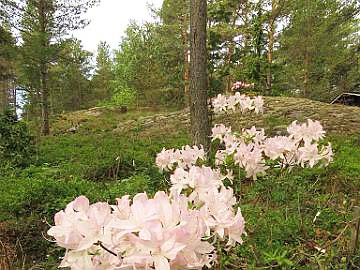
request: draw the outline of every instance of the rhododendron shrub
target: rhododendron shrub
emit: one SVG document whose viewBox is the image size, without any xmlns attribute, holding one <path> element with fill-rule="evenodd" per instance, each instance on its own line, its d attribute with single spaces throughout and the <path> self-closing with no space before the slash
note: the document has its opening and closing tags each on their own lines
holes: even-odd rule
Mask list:
<svg viewBox="0 0 360 270">
<path fill-rule="evenodd" d="M 238 109 L 239 109 L 244 113 L 248 111 L 253 111 L 257 113 L 263 112 L 263 107 L 264 103 L 263 98 L 259 96 L 252 98 L 238 92 L 236 92 L 235 95 L 227 96 L 220 94 L 214 99 L 212 103 L 213 107 L 215 113 L 222 113 L 228 110 L 232 110 L 234 111 Z"/>
<path fill-rule="evenodd" d="M 145 193 L 136 194 L 132 199 L 128 196 L 117 199 L 114 205 L 103 202 L 92 204 L 83 195 L 77 198 L 55 215 L 55 225 L 49 229 L 48 234 L 53 237 L 58 245 L 67 250 L 60 266 L 77 270 L 153 269 L 159 270 L 182 269 L 201 269 L 206 265 L 209 269 L 216 261 L 216 243 L 230 247 L 243 242 L 242 238 L 245 233 L 245 222 L 231 185 L 234 179 L 233 170 L 237 168 L 244 171 L 247 177 L 256 178 L 266 172 L 271 166 L 283 169 L 295 166 L 312 167 L 318 164 L 328 165 L 332 158 L 331 144 L 320 146 L 325 133 L 319 122 L 308 119 L 307 123 L 299 124 L 295 121 L 287 128 L 288 136 L 267 137 L 263 129 L 244 129 L 239 133 L 232 132 L 231 128 L 221 124 L 213 126 L 211 138 L 217 148 L 213 159 L 208 159 L 203 148 L 196 146 L 185 146 L 180 149 L 164 149 L 156 156 L 156 164 L 160 170 L 168 173 L 170 185 L 169 192 L 158 191 L 152 199 Z M 243 112 L 263 112 L 263 97 L 250 98 L 238 93 L 229 97 L 220 95 L 212 101 L 215 112 L 222 113 L 229 109 L 234 110 L 238 108 Z"/>
<path fill-rule="evenodd" d="M 263 175 L 268 168 L 273 167 L 287 168 L 290 169 L 295 166 L 308 167 L 312 168 L 316 165 L 328 165 L 332 160 L 333 153 L 330 142 L 325 146 L 320 144 L 320 140 L 324 137 L 325 132 L 319 122 L 309 119 L 307 123 L 299 124 L 295 121 L 287 128 L 288 136 L 283 136 L 267 137 L 263 129 L 256 129 L 254 126 L 250 129 L 243 129 L 240 134 L 231 133 L 231 129 L 221 124 L 215 126 L 212 130 L 212 141 L 219 141 L 222 148 L 217 151 L 215 155 L 215 165 L 220 167 L 222 166 L 229 167 L 230 164 L 236 165 L 246 172 L 246 177 L 251 177 L 255 180 L 258 175 Z"/>
<path fill-rule="evenodd" d="M 131 201 L 127 195 L 118 200 L 114 206 L 106 203 L 96 203 L 90 205 L 88 199 L 82 195 L 67 205 L 66 209 L 55 215 L 55 225 L 47 233 L 54 237 L 58 245 L 68 249 L 60 267 L 71 267 L 71 269 L 161 269 L 199 269 L 205 265 L 210 266 L 214 259 L 213 246 L 203 239 L 210 235 L 209 231 L 213 225 L 206 222 L 208 212 L 203 205 L 201 209 L 189 206 L 190 200 L 185 195 L 170 196 L 159 190 L 151 200 L 145 193 L 137 194 Z M 232 224 L 224 224 L 220 229 L 226 230 L 227 235 L 231 235 L 231 239 L 236 239 L 240 241 L 241 232 L 235 222 L 244 222 L 239 214 Z"/>
<path fill-rule="evenodd" d="M 187 172 L 179 166 L 172 177 L 176 184 L 171 187 L 170 194 L 160 191 L 155 194 L 154 198 L 150 198 L 144 193 L 137 194 L 131 201 L 128 195 L 118 199 L 115 205 L 104 203 L 90 204 L 87 198 L 82 196 L 69 203 L 66 208 L 55 215 L 55 226 L 51 227 L 48 234 L 54 237 L 58 245 L 67 249 L 60 267 L 69 267 L 73 269 L 155 269 L 159 270 L 182 269 L 200 269 L 204 266 L 211 267 L 216 257 L 214 246 L 207 239 L 218 239 L 225 242 L 229 247 L 237 243 L 242 243 L 242 236 L 244 232 L 244 219 L 239 208 L 233 207 L 237 204 L 232 189 L 224 186 L 222 182 L 223 178 L 219 172 L 213 170 L 209 167 L 199 167 L 191 166 Z M 181 191 L 185 191 L 191 195 L 185 196 Z M 183 180 L 182 184 L 177 183 Z"/>
<path fill-rule="evenodd" d="M 248 178 L 257 179 L 258 175 L 264 175 L 267 169 L 277 167 L 283 169 L 290 169 L 295 166 L 308 167 L 312 168 L 316 165 L 320 165 L 327 166 L 332 160 L 332 151 L 331 144 L 323 145 L 322 140 L 325 136 L 325 132 L 322 126 L 319 122 L 308 119 L 306 123 L 299 124 L 296 120 L 290 124 L 287 129 L 288 135 L 271 137 L 266 136 L 264 129 L 258 129 L 254 126 L 249 129 L 244 129 L 239 133 L 232 132 L 231 127 L 227 127 L 222 124 L 215 125 L 212 129 L 211 140 L 218 142 L 219 146 L 215 153 L 215 161 L 212 167 L 222 172 L 227 171 L 227 174 L 233 174 L 229 169 L 239 168 L 243 170 Z M 175 149 L 163 150 L 157 157 L 156 162 L 157 166 L 164 170 L 172 171 L 176 163 L 183 171 L 191 165 L 196 165 L 199 161 L 204 160 L 203 149 L 187 147 L 180 150 Z M 237 92 L 235 95 L 227 96 L 219 94 L 212 102 L 215 113 L 223 113 L 229 110 L 233 110 L 240 109 L 242 113 L 254 111 L 256 113 L 262 113 L 264 102 L 261 96 L 250 98 Z M 171 177 L 171 181 L 174 186 L 184 182 L 183 178 L 176 182 L 173 181 L 174 177 Z M 184 167 L 184 160 L 188 161 Z M 178 174 L 177 169 L 174 174 Z"/>
</svg>

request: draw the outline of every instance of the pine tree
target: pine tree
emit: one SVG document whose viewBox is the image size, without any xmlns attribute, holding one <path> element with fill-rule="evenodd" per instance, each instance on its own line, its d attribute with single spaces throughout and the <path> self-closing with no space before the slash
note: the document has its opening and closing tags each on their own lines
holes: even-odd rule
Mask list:
<svg viewBox="0 0 360 270">
<path fill-rule="evenodd" d="M 190 42 L 189 38 L 190 22 L 189 0 L 165 0 L 159 13 L 162 24 L 159 28 L 159 30 L 162 35 L 161 50 L 166 53 L 167 57 L 163 59 L 167 72 L 168 82 L 179 88 L 183 88 L 184 103 L 187 104 L 189 100 L 189 87 L 190 65 L 189 61 L 190 55 Z M 170 68 L 174 74 L 182 74 L 181 78 L 172 76 L 170 77 L 168 72 Z"/>
<path fill-rule="evenodd" d="M 12 35 L 8 28 L 5 24 L 3 25 L 0 24 L 0 113 L 11 107 L 12 111 L 16 111 L 16 89 L 15 84 L 16 54 L 17 48 L 15 45 L 15 40 Z"/>
<path fill-rule="evenodd" d="M 322 100 L 328 100 L 336 92 L 338 87 L 331 83 L 334 71 L 347 57 L 353 37 L 357 35 L 359 28 L 356 20 L 356 16 L 359 12 L 357 1 L 350 1 L 328 0 L 324 1 L 316 0 L 310 1 L 306 0 L 296 1 L 291 2 L 289 17 L 290 21 L 288 26 L 285 29 L 281 37 L 279 54 L 284 64 L 283 80 L 288 84 L 288 88 L 301 90 L 302 96 L 306 97 L 310 97 Z"/>
<path fill-rule="evenodd" d="M 30 101 L 40 103 L 42 119 L 42 134 L 47 136 L 50 132 L 49 119 L 50 107 L 49 68 L 51 63 L 55 62 L 59 53 L 58 42 L 68 35 L 69 31 L 82 28 L 87 25 L 88 22 L 82 18 L 82 14 L 89 8 L 98 2 L 97 0 L 28 0 L 24 1 L 8 1 L 2 2 L 6 10 L 10 10 L 13 15 L 12 25 L 20 31 L 23 40 L 22 55 L 23 64 L 22 64 L 25 81 L 24 86 L 31 92 L 30 96 L 35 97 Z"/>
<path fill-rule="evenodd" d="M 64 111 L 71 111 L 83 109 L 93 105 L 94 99 L 93 90 L 90 84 L 90 77 L 92 69 L 91 61 L 92 53 L 89 52 L 83 49 L 79 40 L 75 39 L 70 39 L 65 41 L 61 44 L 56 65 L 51 65 L 49 72 L 49 86 L 52 90 L 50 94 L 51 113 L 60 113 Z"/>
<path fill-rule="evenodd" d="M 98 46 L 96 60 L 96 66 L 95 73 L 92 80 L 92 86 L 94 93 L 94 99 L 99 100 L 108 100 L 112 97 L 111 85 L 113 78 L 112 63 L 110 47 L 106 42 L 100 42 Z"/>
</svg>

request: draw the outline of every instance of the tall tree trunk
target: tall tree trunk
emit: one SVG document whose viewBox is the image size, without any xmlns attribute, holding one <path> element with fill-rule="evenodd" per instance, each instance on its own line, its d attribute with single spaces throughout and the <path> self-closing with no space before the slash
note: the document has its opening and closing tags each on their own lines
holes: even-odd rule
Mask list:
<svg viewBox="0 0 360 270">
<path fill-rule="evenodd" d="M 271 14 L 269 19 L 268 32 L 268 51 L 267 58 L 268 62 L 267 79 L 266 83 L 267 89 L 267 91 L 270 95 L 272 88 L 272 73 L 273 53 L 275 40 L 276 20 L 280 13 L 286 2 L 286 0 L 284 1 L 275 0 L 271 0 Z"/>
<path fill-rule="evenodd" d="M 272 87 L 272 72 L 273 52 L 274 43 L 275 25 L 275 21 L 276 17 L 275 12 L 277 7 L 276 6 L 275 0 L 271 1 L 272 6 L 271 15 L 269 19 L 268 32 L 268 52 L 267 56 L 268 64 L 267 77 L 267 81 L 266 85 L 268 94 L 270 94 Z"/>
<path fill-rule="evenodd" d="M 50 45 L 50 42 L 48 38 L 47 27 L 46 8 L 46 4 L 44 0 L 39 3 L 39 10 L 40 32 L 42 40 L 41 43 L 42 49 L 44 53 L 40 62 L 40 68 L 41 76 L 40 80 L 41 86 L 41 100 L 42 120 L 41 133 L 45 136 L 50 134 L 49 115 L 49 91 L 47 82 L 48 80 L 48 71 L 47 60 L 45 54 Z"/>
<path fill-rule="evenodd" d="M 231 62 L 231 58 L 233 54 L 234 50 L 234 45 L 231 41 L 230 43 L 227 52 L 226 58 L 225 61 L 226 66 L 230 69 Z M 230 93 L 231 92 L 232 82 L 232 77 L 229 70 L 229 74 L 228 74 L 225 79 L 226 81 L 226 90 L 225 88 L 226 93 Z"/>
<path fill-rule="evenodd" d="M 17 91 L 16 86 L 12 78 L 11 81 L 9 84 L 10 88 L 11 86 L 10 90 L 12 94 L 12 98 L 11 103 L 12 101 L 13 108 L 15 115 L 17 114 L 16 109 L 17 111 Z"/>
<path fill-rule="evenodd" d="M 209 151 L 210 141 L 210 127 L 208 109 L 208 94 L 207 71 L 206 29 L 207 17 L 207 0 L 190 0 L 190 30 L 191 50 L 190 73 L 190 105 L 191 125 L 192 139 L 194 144 L 199 145 L 203 145 L 206 151 Z"/>
<path fill-rule="evenodd" d="M 50 134 L 49 115 L 49 93 L 47 83 L 47 75 L 46 65 L 42 67 L 41 76 L 41 95 L 42 103 L 41 101 L 42 115 L 42 126 L 41 131 L 43 136 L 44 135 L 45 136 Z"/>
<path fill-rule="evenodd" d="M 230 73 L 230 71 L 231 59 L 234 53 L 235 44 L 233 40 L 233 37 L 230 37 L 232 38 L 228 40 L 229 43 L 225 61 L 226 65 L 227 66 L 229 70 L 229 74 L 226 77 L 226 87 L 225 91 L 228 93 L 232 92 L 231 91 L 232 83 L 232 77 Z M 232 26 L 232 29 L 234 29 L 236 25 L 237 16 L 237 12 L 236 11 L 233 15 L 231 26 Z"/>
<path fill-rule="evenodd" d="M 303 89 L 303 96 L 306 97 L 308 96 L 309 92 L 309 72 L 310 56 L 307 48 L 306 50 L 304 60 L 304 72 Z"/>
<path fill-rule="evenodd" d="M 273 54 L 274 36 L 274 30 L 273 25 L 271 26 L 269 26 L 269 36 L 268 43 L 269 45 L 267 59 L 268 57 L 268 63 L 267 82 L 267 91 L 269 95 L 271 93 L 272 85 L 272 70 Z"/>
<path fill-rule="evenodd" d="M 184 89 L 184 97 L 185 105 L 189 105 L 189 80 L 190 76 L 189 57 L 189 42 L 188 33 L 187 14 L 184 14 L 182 22 L 182 28 L 181 32 L 183 48 L 183 61 L 184 61 L 183 65 L 184 69 L 183 71 Z"/>
<path fill-rule="evenodd" d="M 7 106 L 7 101 L 6 88 L 6 84 L 2 81 L 0 81 L 0 112 L 3 112 Z"/>
</svg>

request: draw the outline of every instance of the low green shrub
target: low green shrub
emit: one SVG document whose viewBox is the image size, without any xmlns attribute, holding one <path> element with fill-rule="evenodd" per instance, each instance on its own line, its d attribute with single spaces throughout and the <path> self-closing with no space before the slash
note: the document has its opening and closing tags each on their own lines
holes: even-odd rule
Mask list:
<svg viewBox="0 0 360 270">
<path fill-rule="evenodd" d="M 7 110 L 2 114 L 0 114 L 0 166 L 17 167 L 25 167 L 29 165 L 35 152 L 35 147 L 33 142 L 33 138 L 30 133 L 29 129 L 24 121 L 19 121 L 13 111 Z"/>
</svg>

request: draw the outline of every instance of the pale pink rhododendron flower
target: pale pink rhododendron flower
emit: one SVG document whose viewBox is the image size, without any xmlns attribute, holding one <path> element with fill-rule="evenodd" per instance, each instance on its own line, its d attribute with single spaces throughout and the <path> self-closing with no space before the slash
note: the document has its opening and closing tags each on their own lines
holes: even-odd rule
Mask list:
<svg viewBox="0 0 360 270">
<path fill-rule="evenodd" d="M 263 107 L 264 103 L 263 98 L 259 96 L 254 98 L 251 98 L 247 96 L 243 95 L 242 95 L 238 92 L 235 93 L 235 94 L 228 97 L 224 95 L 220 94 L 218 94 L 218 96 L 212 100 L 212 105 L 215 113 L 222 113 L 230 109 L 235 111 L 238 107 L 242 113 L 249 111 L 255 111 L 255 113 L 262 113 L 263 111 Z"/>
<path fill-rule="evenodd" d="M 157 155 L 155 163 L 159 167 L 161 171 L 165 170 L 166 171 L 173 170 L 177 164 L 178 167 L 187 168 L 195 164 L 199 160 L 205 160 L 205 150 L 201 147 L 195 146 L 191 147 L 187 145 L 180 149 L 172 149 L 166 150 L 165 148 Z"/>
<path fill-rule="evenodd" d="M 320 152 L 320 154 L 323 158 L 324 164 L 325 166 L 329 165 L 329 163 L 333 161 L 333 156 L 334 154 L 331 146 L 331 142 L 330 144 L 329 142 L 327 146 L 323 146 Z"/>
<path fill-rule="evenodd" d="M 275 160 L 279 158 L 284 159 L 284 155 L 289 152 L 293 152 L 297 150 L 297 145 L 295 141 L 289 137 L 285 136 L 276 136 L 271 138 L 267 138 L 264 142 L 263 146 L 264 154 L 268 157 L 273 160 Z"/>
<path fill-rule="evenodd" d="M 208 227 L 208 231 L 215 231 L 218 236 L 222 239 L 228 238 L 228 245 L 233 245 L 237 242 L 242 244 L 242 236 L 244 233 L 244 220 L 238 207 L 237 212 L 234 211 L 233 207 L 236 203 L 236 199 L 233 194 L 233 190 L 230 188 L 221 187 L 220 191 L 214 189 L 204 193 L 202 197 L 202 201 L 204 204 L 201 209 L 204 216 L 205 223 Z M 234 224 L 240 224 L 236 229 Z"/>
<path fill-rule="evenodd" d="M 254 107 L 255 114 L 256 113 L 263 113 L 264 100 L 263 99 L 261 96 L 258 96 L 253 99 Z"/>
<path fill-rule="evenodd" d="M 174 269 L 200 269 L 205 265 L 210 266 L 214 258 L 214 247 L 204 239 L 207 235 L 208 228 L 203 209 L 189 208 L 189 199 L 183 195 L 168 196 L 165 192 L 157 192 L 153 199 L 149 198 L 145 193 L 137 194 L 131 202 L 127 196 L 117 200 L 117 205 L 110 206 L 106 203 L 98 203 L 90 205 L 85 197 L 80 197 L 66 207 L 66 211 L 60 212 L 65 214 L 72 223 L 68 224 L 56 220 L 55 225 L 48 231 L 49 235 L 53 236 L 59 245 L 67 249 L 66 254 L 60 266 L 75 269 L 149 269 L 153 268 L 157 270 Z M 88 233 L 94 236 L 89 240 L 86 245 L 81 244 Z M 236 235 L 230 225 L 229 229 L 232 233 L 234 238 L 241 237 L 240 230 Z M 63 240 L 73 238 L 74 232 L 80 234 L 71 240 L 71 246 Z M 236 223 L 240 217 L 234 215 L 234 220 L 228 220 L 232 225 Z M 94 228 L 86 225 L 93 223 L 98 225 L 95 235 Z M 84 201 L 80 208 L 75 208 L 79 201 Z M 96 212 L 104 207 L 105 213 Z M 203 187 L 198 187 L 200 191 L 206 193 Z M 74 213 L 80 215 L 74 217 Z"/>
<path fill-rule="evenodd" d="M 227 99 L 227 109 L 230 109 L 235 111 L 236 109 L 236 105 L 237 105 L 239 101 L 237 96 L 236 95 L 231 95 L 233 96 L 229 96 Z"/>
<path fill-rule="evenodd" d="M 308 118 L 307 122 L 300 125 L 297 124 L 297 121 L 293 121 L 289 127 L 288 126 L 287 130 L 290 135 L 290 137 L 297 141 L 299 141 L 303 140 L 305 144 L 309 144 L 313 141 L 318 141 L 318 140 L 323 138 L 325 133 L 322 126 L 319 121 L 314 121 Z"/>
<path fill-rule="evenodd" d="M 258 145 L 252 143 L 250 144 L 246 144 L 242 143 L 239 147 L 234 155 L 235 164 L 238 164 L 240 168 L 244 169 L 246 173 L 246 177 L 250 178 L 251 177 L 255 180 L 256 180 L 258 175 L 261 174 L 260 175 L 264 174 L 267 169 L 269 168 L 266 164 L 264 159 L 262 155 L 262 151 L 259 147 Z"/>
<path fill-rule="evenodd" d="M 252 105 L 254 104 L 253 102 L 254 100 L 249 97 L 242 95 L 241 97 L 240 95 L 239 104 L 241 112 L 251 111 L 252 110 L 256 108 Z"/>
<path fill-rule="evenodd" d="M 213 105 L 215 113 L 220 113 L 227 110 L 228 103 L 227 98 L 227 97 L 221 94 L 217 94 L 219 95 L 213 100 Z"/>
<path fill-rule="evenodd" d="M 303 167 L 305 167 L 305 164 L 308 163 L 310 168 L 314 167 L 323 157 L 319 154 L 318 145 L 316 144 L 305 144 L 305 146 L 299 148 L 298 152 L 299 152 L 298 160 L 299 164 Z"/>
<path fill-rule="evenodd" d="M 202 167 L 193 166 L 187 171 L 181 168 L 177 168 L 174 173 L 170 178 L 172 186 L 169 191 L 180 194 L 183 189 L 191 188 L 193 191 L 192 195 L 190 195 L 193 199 L 197 197 L 201 197 L 201 195 L 211 190 L 217 189 L 223 185 L 221 179 L 222 177 L 219 171 L 214 170 L 209 167 L 204 166 Z"/>
<path fill-rule="evenodd" d="M 230 128 L 228 128 L 223 125 L 216 125 L 213 129 L 212 140 L 219 139 L 221 144 L 223 145 L 223 149 L 219 149 L 215 155 L 215 166 L 224 166 L 228 156 L 232 157 L 236 165 L 245 171 L 247 177 L 257 179 L 258 175 L 263 175 L 266 170 L 270 168 L 267 164 L 269 160 L 277 161 L 277 167 L 284 168 L 291 168 L 298 165 L 302 167 L 312 167 L 318 164 L 327 165 L 331 162 L 333 153 L 330 145 L 319 147 L 319 140 L 323 138 L 325 133 L 319 122 L 310 120 L 303 124 L 298 124 L 294 121 L 288 128 L 289 136 L 283 136 L 267 137 L 263 129 L 259 130 L 254 127 L 247 129 L 243 129 L 241 134 L 232 133 Z"/>
<path fill-rule="evenodd" d="M 110 214 L 111 210 L 110 205 L 100 202 L 89 206 L 89 201 L 83 195 L 71 203 L 67 205 L 66 209 L 57 213 L 55 216 L 55 226 L 48 231 L 48 234 L 56 238 L 59 244 L 65 248 L 77 250 L 85 250 L 91 247 L 96 241 L 103 241 L 106 236 L 102 232 L 103 228 L 110 222 L 111 218 Z"/>
<path fill-rule="evenodd" d="M 266 138 L 264 129 L 257 130 L 255 126 L 254 126 L 249 129 L 243 129 L 243 133 L 245 141 L 246 140 L 250 140 L 256 144 L 259 145 L 263 143 Z"/>
<path fill-rule="evenodd" d="M 233 134 L 231 133 L 227 133 L 229 134 L 225 134 L 223 141 L 225 146 L 225 152 L 229 155 L 234 153 L 238 147 L 241 142 L 242 144 L 242 139 L 237 137 Z"/>
<path fill-rule="evenodd" d="M 218 150 L 215 155 L 215 166 L 219 166 L 223 164 L 225 164 L 226 158 L 228 156 L 225 150 Z"/>
<path fill-rule="evenodd" d="M 212 141 L 219 139 L 221 143 L 222 142 L 225 135 L 231 133 L 231 129 L 230 127 L 228 128 L 226 127 L 222 124 L 216 124 L 212 129 Z"/>
</svg>

